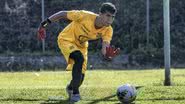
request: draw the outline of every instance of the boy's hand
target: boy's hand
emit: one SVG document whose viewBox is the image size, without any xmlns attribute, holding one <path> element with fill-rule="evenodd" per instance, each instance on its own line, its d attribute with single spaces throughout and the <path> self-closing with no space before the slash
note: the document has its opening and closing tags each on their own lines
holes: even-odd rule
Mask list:
<svg viewBox="0 0 185 104">
<path fill-rule="evenodd" d="M 44 29 L 48 26 L 47 25 L 51 23 L 51 20 L 49 19 L 45 19 L 47 20 L 42 21 L 38 29 L 37 34 L 37 38 L 40 40 L 44 40 L 46 37 L 46 29 Z"/>
<path fill-rule="evenodd" d="M 38 29 L 37 36 L 38 40 L 44 40 L 46 37 L 46 29 L 43 27 L 39 27 Z"/>
<path fill-rule="evenodd" d="M 106 53 L 104 57 L 106 60 L 111 61 L 115 56 L 119 54 L 120 50 L 120 48 L 116 48 L 112 46 L 108 46 L 107 48 L 106 46 Z"/>
</svg>

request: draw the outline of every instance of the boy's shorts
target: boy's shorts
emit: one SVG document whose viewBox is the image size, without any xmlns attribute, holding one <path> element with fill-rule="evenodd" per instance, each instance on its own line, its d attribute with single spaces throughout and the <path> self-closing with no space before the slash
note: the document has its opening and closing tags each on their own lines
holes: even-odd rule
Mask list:
<svg viewBox="0 0 185 104">
<path fill-rule="evenodd" d="M 82 68 L 82 72 L 84 75 L 87 68 L 87 57 L 88 59 L 87 54 L 87 48 L 85 47 L 81 48 L 83 47 L 79 47 L 74 43 L 60 39 L 59 41 L 58 39 L 58 45 L 61 51 L 64 56 L 67 63 L 67 68 L 66 69 L 67 71 L 71 71 L 73 67 L 74 61 L 73 59 L 69 58 L 70 54 L 71 53 L 77 50 L 78 50 L 83 54 L 84 58 L 84 62 Z"/>
</svg>

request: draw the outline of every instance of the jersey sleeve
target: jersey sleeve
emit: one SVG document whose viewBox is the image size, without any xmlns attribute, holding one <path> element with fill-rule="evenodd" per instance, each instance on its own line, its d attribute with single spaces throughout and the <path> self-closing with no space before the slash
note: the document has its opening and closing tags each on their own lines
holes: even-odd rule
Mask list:
<svg viewBox="0 0 185 104">
<path fill-rule="evenodd" d="M 110 43 L 111 39 L 112 41 L 113 30 L 111 26 L 110 29 L 109 27 L 103 36 L 102 35 L 102 40 L 106 42 Z"/>
<path fill-rule="evenodd" d="M 73 11 L 68 11 L 67 14 L 67 18 L 72 21 L 80 21 L 84 16 L 84 15 L 83 11 L 77 10 L 71 10 Z"/>
</svg>

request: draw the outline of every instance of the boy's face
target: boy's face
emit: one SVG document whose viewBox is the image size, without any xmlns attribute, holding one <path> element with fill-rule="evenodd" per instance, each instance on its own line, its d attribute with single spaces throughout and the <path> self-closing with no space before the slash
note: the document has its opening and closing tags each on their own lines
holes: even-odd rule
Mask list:
<svg viewBox="0 0 185 104">
<path fill-rule="evenodd" d="M 100 13 L 101 21 L 102 25 L 107 27 L 108 26 L 109 26 L 113 23 L 115 15 L 116 14 L 111 14 L 110 12 L 106 12 L 104 13 Z"/>
</svg>

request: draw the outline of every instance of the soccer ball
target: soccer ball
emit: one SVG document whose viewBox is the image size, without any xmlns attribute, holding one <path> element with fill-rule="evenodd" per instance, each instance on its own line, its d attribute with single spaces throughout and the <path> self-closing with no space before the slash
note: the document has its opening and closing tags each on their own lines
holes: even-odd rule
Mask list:
<svg viewBox="0 0 185 104">
<path fill-rule="evenodd" d="M 123 85 L 119 87 L 118 86 L 117 92 L 117 96 L 119 101 L 125 104 L 131 103 L 132 102 L 136 99 L 137 93 L 137 91 L 135 87 L 129 84 L 124 84 L 126 85 Z"/>
</svg>

